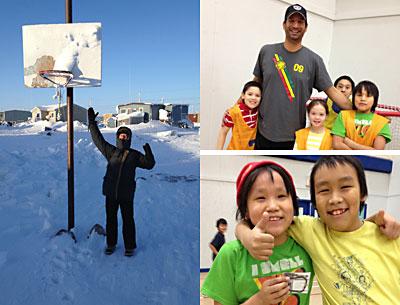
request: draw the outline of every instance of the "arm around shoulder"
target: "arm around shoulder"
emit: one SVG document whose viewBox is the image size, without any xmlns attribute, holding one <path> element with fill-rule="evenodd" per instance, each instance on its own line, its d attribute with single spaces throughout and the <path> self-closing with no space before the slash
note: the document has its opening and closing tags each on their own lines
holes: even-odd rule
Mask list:
<svg viewBox="0 0 400 305">
<path fill-rule="evenodd" d="M 324 90 L 324 91 L 333 102 L 337 104 L 340 108 L 344 110 L 348 110 L 352 108 L 351 103 L 349 103 L 349 100 L 336 88 L 332 86 L 328 88 Z"/>
</svg>

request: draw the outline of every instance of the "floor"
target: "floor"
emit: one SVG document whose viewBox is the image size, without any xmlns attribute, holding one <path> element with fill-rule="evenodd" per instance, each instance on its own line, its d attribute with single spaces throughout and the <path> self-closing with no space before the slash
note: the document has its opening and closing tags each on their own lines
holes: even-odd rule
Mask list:
<svg viewBox="0 0 400 305">
<path fill-rule="evenodd" d="M 318 286 L 317 282 L 314 277 L 314 279 L 313 288 L 311 293 L 310 304 L 311 305 L 322 305 L 322 299 L 319 287 Z M 200 296 L 200 305 L 213 305 L 214 303 L 212 299 L 205 297 Z M 202 284 L 207 274 L 208 273 L 200 273 L 200 288 Z"/>
</svg>

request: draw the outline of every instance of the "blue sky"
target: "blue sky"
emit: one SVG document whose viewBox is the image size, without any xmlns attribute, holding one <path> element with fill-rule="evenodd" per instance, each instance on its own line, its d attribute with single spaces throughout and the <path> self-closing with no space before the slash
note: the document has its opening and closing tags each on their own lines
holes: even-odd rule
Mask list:
<svg viewBox="0 0 400 305">
<path fill-rule="evenodd" d="M 100 113 L 115 112 L 115 105 L 138 100 L 139 96 L 146 101 L 160 102 L 163 97 L 165 102 L 191 104 L 190 111 L 199 111 L 199 40 L 199 27 L 200 7 L 199 0 L 163 0 L 143 1 L 121 0 L 117 1 L 93 0 L 73 0 L 73 22 L 102 22 L 102 87 L 74 89 L 74 102 L 84 107 L 88 107 L 89 103 Z M 15 0 L 2 3 L 0 14 L 0 36 L 2 40 L 0 51 L 1 65 L 0 88 L 0 111 L 12 109 L 23 109 L 30 110 L 35 106 L 55 103 L 52 99 L 55 89 L 36 89 L 26 88 L 23 84 L 23 68 L 22 25 L 60 23 L 65 23 L 65 0 L 43 0 L 37 1 Z"/>
</svg>

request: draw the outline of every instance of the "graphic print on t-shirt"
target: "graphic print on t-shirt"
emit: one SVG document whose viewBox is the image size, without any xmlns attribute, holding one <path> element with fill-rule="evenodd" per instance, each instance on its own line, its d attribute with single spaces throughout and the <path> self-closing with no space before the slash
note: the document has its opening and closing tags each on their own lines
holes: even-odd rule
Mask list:
<svg viewBox="0 0 400 305">
<path fill-rule="evenodd" d="M 262 286 L 263 283 L 268 280 L 277 277 L 281 277 L 285 276 L 283 273 L 281 274 L 277 274 L 260 278 L 254 278 L 254 280 L 259 289 L 261 290 Z M 299 305 L 300 303 L 300 299 L 299 295 L 295 294 L 292 294 L 288 296 L 288 298 L 284 301 L 284 305 Z M 299 272 L 301 272 L 304 270 L 300 269 L 299 268 Z M 295 273 L 297 271 L 296 269 Z M 281 304 L 283 303 L 278 303 Z"/>
<path fill-rule="evenodd" d="M 363 120 L 355 119 L 356 134 L 360 137 L 363 138 L 367 132 L 371 124 L 371 120 L 369 120 L 361 119 Z"/>
<path fill-rule="evenodd" d="M 358 258 L 353 255 L 346 257 L 340 257 L 334 256 L 335 263 L 334 267 L 336 271 L 338 280 L 334 283 L 334 287 L 340 292 L 343 297 L 349 300 L 349 304 L 364 305 L 370 304 L 371 300 L 367 296 L 367 292 L 371 287 L 374 281 L 373 278 L 369 272 Z"/>
<path fill-rule="evenodd" d="M 283 60 L 282 57 L 275 53 L 275 57 L 273 57 L 273 61 L 277 70 L 290 102 L 293 102 L 295 97 L 294 92 L 294 87 L 292 79 L 288 71 L 286 64 Z"/>
</svg>

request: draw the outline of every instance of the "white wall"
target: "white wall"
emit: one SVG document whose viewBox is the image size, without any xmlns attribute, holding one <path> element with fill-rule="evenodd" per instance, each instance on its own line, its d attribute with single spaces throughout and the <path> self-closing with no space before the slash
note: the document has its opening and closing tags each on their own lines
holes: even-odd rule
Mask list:
<svg viewBox="0 0 400 305">
<path fill-rule="evenodd" d="M 394 105 L 400 105 L 400 83 L 398 75 L 400 64 L 398 56 L 400 47 L 399 35 L 400 21 L 400 1 L 396 0 L 367 1 L 361 0 L 354 0 L 350 1 L 342 0 L 337 0 L 337 11 L 333 34 L 332 53 L 330 63 L 331 78 L 334 79 L 343 74 L 348 74 L 357 82 L 367 79 L 373 81 L 378 87 L 380 91 L 379 103 Z"/>
<path fill-rule="evenodd" d="M 213 156 L 201 155 L 201 173 L 200 184 L 201 188 L 200 207 L 200 268 L 209 268 L 212 262 L 211 257 L 211 251 L 208 246 L 216 232 L 215 223 L 218 218 L 225 218 L 228 222 L 228 230 L 226 236 L 227 241 L 235 239 L 234 230 L 236 223 L 235 217 L 236 209 L 236 188 L 235 184 L 237 175 L 245 164 L 252 161 L 261 160 L 267 158 L 262 156 Z M 385 209 L 400 220 L 400 208 L 398 203 L 400 198 L 400 194 L 398 190 L 400 183 L 400 157 L 396 156 L 394 159 L 395 168 L 391 175 L 387 174 L 368 171 L 366 173 L 369 193 L 367 215 L 371 215 L 381 209 Z M 268 159 L 273 160 L 281 164 L 285 167 L 292 173 L 295 183 L 297 193 L 300 199 L 310 199 L 307 183 L 311 169 L 314 163 L 286 159 L 274 157 L 267 157 Z"/>
<path fill-rule="evenodd" d="M 201 124 L 201 149 L 214 149 L 218 131 L 224 111 L 235 103 L 238 98 L 245 83 L 253 78 L 252 74 L 260 48 L 267 43 L 283 42 L 284 36 L 282 25 L 286 8 L 291 4 L 300 3 L 308 9 L 308 19 L 309 27 L 304 39 L 304 44 L 322 56 L 327 66 L 330 53 L 330 48 L 332 40 L 333 20 L 335 9 L 335 0 L 310 1 L 246 0 L 201 0 L 200 5 L 200 27 L 201 31 L 200 36 L 200 86 L 202 119 Z"/>
<path fill-rule="evenodd" d="M 252 73 L 260 47 L 265 44 L 284 41 L 284 33 L 282 26 L 285 11 L 288 6 L 297 2 L 303 5 L 308 11 L 309 26 L 303 40 L 304 45 L 318 53 L 324 60 L 333 81 L 340 75 L 349 74 L 357 81 L 369 79 L 377 83 L 380 90 L 381 102 L 387 104 L 400 105 L 400 82 L 397 76 L 400 64 L 397 56 L 400 45 L 398 30 L 400 26 L 400 0 L 394 0 L 327 0 L 291 1 L 269 0 L 201 0 L 200 71 L 200 86 L 202 119 L 201 126 L 201 149 L 214 149 L 218 131 L 224 111 L 232 105 L 238 98 L 244 83 L 253 77 Z"/>
<path fill-rule="evenodd" d="M 397 174 L 392 177 L 389 183 L 388 188 L 388 194 L 389 196 L 387 204 L 387 210 L 390 214 L 395 215 L 397 219 L 400 219 L 400 188 L 399 190 L 400 182 L 400 156 L 396 156 L 394 159 L 393 166 L 393 172 Z"/>
</svg>

